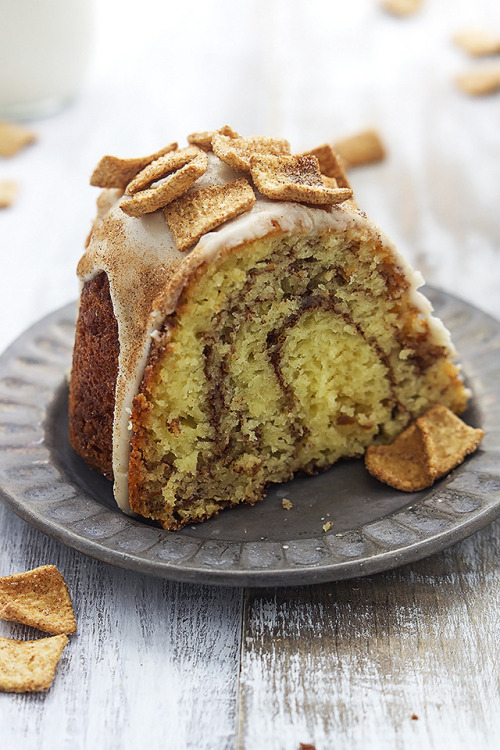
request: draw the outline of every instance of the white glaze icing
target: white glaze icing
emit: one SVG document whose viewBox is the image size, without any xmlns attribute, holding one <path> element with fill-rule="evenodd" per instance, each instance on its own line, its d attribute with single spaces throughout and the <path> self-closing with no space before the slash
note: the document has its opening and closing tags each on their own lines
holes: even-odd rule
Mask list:
<svg viewBox="0 0 500 750">
<path fill-rule="evenodd" d="M 131 514 L 128 497 L 129 423 L 133 399 L 138 392 L 146 364 L 152 337 L 157 335 L 166 317 L 174 311 L 183 288 L 193 273 L 201 264 L 215 261 L 220 255 L 244 243 L 259 239 L 277 230 L 287 234 L 313 234 L 323 232 L 345 233 L 351 227 L 369 240 L 381 242 L 389 251 L 410 285 L 410 300 L 428 322 L 432 343 L 445 347 L 451 357 L 455 355 L 449 333 L 440 320 L 433 318 L 430 302 L 417 289 L 424 283 L 421 274 L 414 271 L 388 238 L 363 214 L 347 203 L 332 207 L 327 211 L 295 203 L 271 201 L 259 194 L 252 209 L 204 236 L 187 254 L 178 251 L 161 210 L 138 219 L 127 216 L 118 206 L 123 191 L 107 188 L 98 199 L 98 214 L 93 226 L 87 249 L 78 266 L 78 273 L 82 284 L 104 270 L 108 277 L 111 297 L 117 322 L 120 347 L 113 432 L 113 464 L 115 498 L 120 508 Z M 243 176 L 210 153 L 208 171 L 199 178 L 191 190 L 218 185 Z"/>
</svg>

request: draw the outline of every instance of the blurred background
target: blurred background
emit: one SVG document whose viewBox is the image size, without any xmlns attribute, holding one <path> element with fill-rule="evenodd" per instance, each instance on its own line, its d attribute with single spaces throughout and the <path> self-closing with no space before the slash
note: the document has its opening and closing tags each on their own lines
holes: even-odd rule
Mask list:
<svg viewBox="0 0 500 750">
<path fill-rule="evenodd" d="M 72 0 L 79 15 L 78 27 L 87 41 L 79 53 L 84 59 L 82 82 L 73 100 L 54 114 L 27 121 L 39 139 L 11 158 L 0 158 L 0 179 L 19 182 L 19 192 L 12 206 L 0 210 L 0 349 L 41 316 L 78 297 L 75 269 L 93 218 L 98 190 L 89 186 L 89 175 L 103 153 L 140 157 L 175 139 L 184 144 L 187 133 L 229 124 L 243 135 L 264 134 L 287 137 L 297 152 L 369 128 L 376 128 L 386 147 L 388 158 L 377 164 L 359 167 L 349 173 L 359 205 L 378 223 L 429 282 L 465 299 L 500 318 L 500 92 L 474 98 L 459 90 L 454 79 L 463 71 L 484 65 L 485 61 L 469 57 L 451 41 L 456 33 L 472 27 L 500 31 L 500 3 L 496 0 L 424 0 L 416 12 L 402 17 L 385 11 L 378 0 L 307 0 L 253 0 L 176 3 L 163 0 Z M 34 10 L 50 0 L 0 0 L 0 25 L 5 29 L 11 2 L 24 7 L 25 27 L 50 58 L 65 27 L 54 22 L 47 33 Z M 13 65 L 18 44 L 3 41 L 0 51 L 0 72 Z M 71 50 L 81 43 L 77 29 L 66 50 L 56 53 L 58 67 L 70 64 Z M 65 2 L 53 0 L 57 19 Z"/>
</svg>

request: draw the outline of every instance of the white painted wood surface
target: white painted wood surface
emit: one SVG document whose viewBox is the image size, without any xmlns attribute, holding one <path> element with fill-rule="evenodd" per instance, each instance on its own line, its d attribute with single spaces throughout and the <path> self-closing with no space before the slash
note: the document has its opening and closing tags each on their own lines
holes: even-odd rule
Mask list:
<svg viewBox="0 0 500 750">
<path fill-rule="evenodd" d="M 450 44 L 451 34 L 469 24 L 500 28 L 500 8 L 496 0 L 460 1 L 427 0 L 420 15 L 401 21 L 379 11 L 377 0 L 359 0 L 355 3 L 287 0 L 177 4 L 98 0 L 95 50 L 85 89 L 71 108 L 35 124 L 40 142 L 13 159 L 0 162 L 0 178 L 20 179 L 22 189 L 16 206 L 0 213 L 0 348 L 42 315 L 76 297 L 75 267 L 94 211 L 95 193 L 87 184 L 91 168 L 104 152 L 136 156 L 192 131 L 230 123 L 244 134 L 269 133 L 286 136 L 298 150 L 372 125 L 378 128 L 388 147 L 387 162 L 351 173 L 360 204 L 394 238 L 427 279 L 500 318 L 500 224 L 498 216 L 500 149 L 500 95 L 473 101 L 454 89 L 452 77 L 472 62 Z M 18 696 L 0 694 L 1 747 L 26 749 L 186 748 L 256 750 L 261 747 L 298 750 L 300 742 L 316 744 L 317 750 L 350 748 L 496 748 L 500 745 L 498 663 L 498 640 L 500 523 L 495 524 L 442 554 L 400 570 L 362 580 L 282 591 L 232 590 L 164 582 L 112 568 L 63 547 L 0 507 L 0 575 L 48 563 L 57 564 L 67 579 L 76 606 L 79 629 L 64 653 L 52 688 L 46 695 Z M 35 637 L 28 629 L 0 622 L 1 636 Z"/>
<path fill-rule="evenodd" d="M 313 743 L 318 748 L 462 748 L 476 746 L 493 750 L 500 745 L 500 725 L 496 711 L 498 707 L 500 649 L 498 645 L 500 530 L 499 522 L 439 555 L 385 574 L 322 586 L 266 592 L 247 591 L 243 633 L 241 682 L 242 748 L 258 748 L 259 738 L 269 737 L 269 749 L 298 748 L 298 741 Z"/>
<path fill-rule="evenodd" d="M 0 719 L 2 748 L 82 748 L 197 747 L 232 748 L 234 735 L 240 643 L 242 591 L 238 590 L 177 584 L 122 571 L 68 549 L 28 526 L 2 506 L 0 510 L 0 526 L 4 542 L 0 556 L 1 572 L 29 569 L 44 563 L 56 564 L 65 577 L 71 592 L 79 629 L 63 653 L 52 688 L 45 694 L 10 695 L 0 693 Z M 21 639 L 36 638 L 44 635 L 28 627 L 0 621 L 0 635 Z"/>
</svg>

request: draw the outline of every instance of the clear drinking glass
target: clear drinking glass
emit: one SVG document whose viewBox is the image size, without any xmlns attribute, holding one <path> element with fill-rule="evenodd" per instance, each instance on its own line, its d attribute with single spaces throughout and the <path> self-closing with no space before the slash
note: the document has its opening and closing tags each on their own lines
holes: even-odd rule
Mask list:
<svg viewBox="0 0 500 750">
<path fill-rule="evenodd" d="M 92 0 L 0 0 L 0 117 L 16 119 L 28 119 L 49 114 L 59 109 L 76 95 L 82 82 L 89 56 L 92 21 Z"/>
</svg>

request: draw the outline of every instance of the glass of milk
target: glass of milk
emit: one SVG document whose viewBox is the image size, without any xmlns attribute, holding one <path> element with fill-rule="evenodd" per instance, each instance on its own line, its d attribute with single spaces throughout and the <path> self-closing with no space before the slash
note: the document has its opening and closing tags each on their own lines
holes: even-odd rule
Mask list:
<svg viewBox="0 0 500 750">
<path fill-rule="evenodd" d="M 92 0 L 0 0 L 0 117 L 19 119 L 28 119 L 46 115 L 58 110 L 74 97 L 81 85 L 89 55 L 92 21 Z"/>
</svg>

